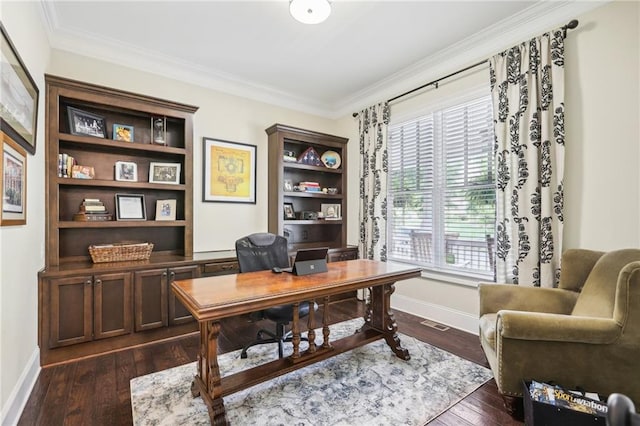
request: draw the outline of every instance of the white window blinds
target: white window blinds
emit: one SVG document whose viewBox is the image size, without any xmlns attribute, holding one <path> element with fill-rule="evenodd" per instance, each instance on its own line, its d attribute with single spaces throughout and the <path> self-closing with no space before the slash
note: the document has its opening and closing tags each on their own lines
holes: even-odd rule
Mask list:
<svg viewBox="0 0 640 426">
<path fill-rule="evenodd" d="M 495 197 L 493 149 L 492 107 L 490 97 L 486 96 L 453 107 L 442 109 L 409 121 L 390 125 L 388 139 L 389 160 L 388 229 L 388 251 L 390 260 L 413 263 L 432 270 L 486 278 L 493 278 L 493 269 L 495 214 Z"/>
</svg>

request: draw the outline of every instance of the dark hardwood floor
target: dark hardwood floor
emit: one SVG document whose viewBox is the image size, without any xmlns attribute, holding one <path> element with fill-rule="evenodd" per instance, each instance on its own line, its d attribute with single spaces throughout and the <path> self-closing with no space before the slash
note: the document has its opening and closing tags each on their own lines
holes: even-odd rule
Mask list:
<svg viewBox="0 0 640 426">
<path fill-rule="evenodd" d="M 198 336 L 189 336 L 170 341 L 158 343 L 51 367 L 43 368 L 20 418 L 19 425 L 130 425 L 132 421 L 129 382 L 132 378 L 191 362 L 197 358 Z M 503 401 L 497 391 L 495 381 L 491 380 L 428 424 L 440 426 L 489 425 L 520 425 L 524 424 L 510 417 L 503 407 Z M 443 331 L 420 324 L 423 319 L 400 311 L 395 311 L 395 317 L 400 331 L 469 360 L 488 367 L 477 336 L 451 328 Z M 250 323 L 245 316 L 223 321 L 221 334 L 220 345 L 222 353 L 239 349 L 249 336 L 253 337 L 260 326 L 269 324 Z M 331 305 L 331 322 L 338 322 L 353 317 L 353 311 L 363 312 L 363 304 L 354 300 L 344 300 Z"/>
</svg>

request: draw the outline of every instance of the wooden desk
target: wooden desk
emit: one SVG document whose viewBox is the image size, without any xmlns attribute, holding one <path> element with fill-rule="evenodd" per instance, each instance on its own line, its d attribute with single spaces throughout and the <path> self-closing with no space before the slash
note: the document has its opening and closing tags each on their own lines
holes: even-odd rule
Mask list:
<svg viewBox="0 0 640 426">
<path fill-rule="evenodd" d="M 397 334 L 397 325 L 391 312 L 390 299 L 396 281 L 420 276 L 420 269 L 367 260 L 353 260 L 328 264 L 328 272 L 304 276 L 297 276 L 287 273 L 275 274 L 270 271 L 264 271 L 176 281 L 172 283 L 172 290 L 176 296 L 199 322 L 200 334 L 200 346 L 197 365 L 197 374 L 192 385 L 192 395 L 201 396 L 206 404 L 213 425 L 228 425 L 223 400 L 224 396 L 371 342 L 383 338 L 398 357 L 405 360 L 410 358 L 408 351 L 402 347 Z M 257 311 L 282 304 L 294 304 L 294 318 L 292 324 L 293 342 L 293 354 L 287 358 L 279 359 L 245 371 L 221 378 L 217 358 L 218 338 L 221 318 Z M 371 297 L 366 310 L 364 326 L 353 335 L 336 341 L 329 341 L 330 334 L 328 322 L 329 296 L 364 288 L 371 288 Z M 322 326 L 323 344 L 315 345 L 315 317 L 312 309 L 308 317 L 309 348 L 302 354 L 299 349 L 300 331 L 297 304 L 307 300 L 315 300 L 324 304 Z"/>
</svg>

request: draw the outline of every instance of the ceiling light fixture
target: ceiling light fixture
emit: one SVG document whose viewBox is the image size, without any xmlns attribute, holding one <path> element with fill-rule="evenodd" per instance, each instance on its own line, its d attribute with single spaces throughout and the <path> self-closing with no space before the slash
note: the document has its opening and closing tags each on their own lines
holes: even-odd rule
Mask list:
<svg viewBox="0 0 640 426">
<path fill-rule="evenodd" d="M 291 15 L 299 22 L 307 24 L 317 24 L 326 20 L 329 16 L 331 12 L 331 6 L 328 0 L 290 0 L 290 7 L 289 7 Z"/>
</svg>

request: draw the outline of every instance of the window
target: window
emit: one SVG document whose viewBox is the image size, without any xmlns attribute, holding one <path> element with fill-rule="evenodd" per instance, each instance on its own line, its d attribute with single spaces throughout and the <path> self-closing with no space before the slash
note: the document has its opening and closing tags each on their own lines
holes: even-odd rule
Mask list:
<svg viewBox="0 0 640 426">
<path fill-rule="evenodd" d="M 492 278 L 494 266 L 495 190 L 494 175 L 492 109 L 490 96 L 484 96 L 467 102 L 426 114 L 408 121 L 390 124 L 388 138 L 389 163 L 388 202 L 388 259 L 397 261 L 413 263 L 430 270 L 482 278 Z"/>
</svg>

